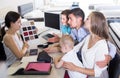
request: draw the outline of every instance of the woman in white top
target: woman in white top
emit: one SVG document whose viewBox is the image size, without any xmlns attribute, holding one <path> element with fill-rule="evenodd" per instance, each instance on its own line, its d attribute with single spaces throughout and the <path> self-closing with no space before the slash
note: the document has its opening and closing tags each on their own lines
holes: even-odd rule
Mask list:
<svg viewBox="0 0 120 78">
<path fill-rule="evenodd" d="M 76 46 L 75 46 L 73 50 L 70 50 L 72 51 L 67 53 L 71 53 L 67 55 L 69 56 L 65 56 L 61 59 L 65 61 L 63 65 L 63 67 L 64 67 L 68 69 L 68 75 L 69 73 L 70 78 L 81 78 L 79 77 L 72 77 L 70 72 L 69 71 L 73 71 L 85 74 L 89 77 L 87 78 L 108 78 L 107 67 L 108 66 L 101 68 L 97 65 L 96 64 L 97 61 L 100 61 L 105 59 L 105 54 L 108 54 L 108 48 L 107 41 L 109 37 L 108 32 L 108 26 L 105 18 L 103 14 L 99 12 L 92 12 L 88 17 L 86 21 L 85 20 L 85 25 L 88 30 L 90 31 L 90 35 L 89 35 L 80 43 Z M 83 62 L 84 67 L 77 66 L 75 63 L 75 61 L 78 61 L 78 60 L 74 60 L 75 56 L 76 58 L 77 56 L 77 52 L 81 52 L 82 60 L 82 64 Z M 82 47 L 81 51 L 79 51 L 80 49 L 80 47 Z M 73 59 L 74 61 L 73 63 L 72 61 Z M 84 78 L 86 77 L 81 77 Z"/>
<path fill-rule="evenodd" d="M 21 59 L 25 54 L 28 48 L 28 46 L 27 42 L 24 42 L 23 44 L 23 42 L 20 35 L 16 32 L 19 30 L 20 30 L 21 25 L 21 21 L 20 14 L 17 13 L 12 11 L 10 11 L 6 14 L 5 19 L 5 27 L 4 26 L 1 31 L 2 31 L 3 43 L 5 49 L 6 57 L 7 55 L 6 64 L 9 66 L 17 60 L 17 59 Z M 6 32 L 5 29 L 6 26 L 8 29 Z"/>
</svg>

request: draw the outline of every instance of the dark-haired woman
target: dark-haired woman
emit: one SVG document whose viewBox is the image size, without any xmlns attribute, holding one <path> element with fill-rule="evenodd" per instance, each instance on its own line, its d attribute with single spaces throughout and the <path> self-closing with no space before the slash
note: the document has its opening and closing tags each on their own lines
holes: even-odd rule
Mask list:
<svg viewBox="0 0 120 78">
<path fill-rule="evenodd" d="M 5 27 L 3 27 L 1 31 L 2 31 L 3 43 L 5 50 L 6 55 L 7 57 L 6 62 L 7 66 L 9 66 L 15 62 L 17 60 L 22 58 L 25 54 L 29 46 L 28 46 L 27 42 L 23 42 L 20 36 L 17 32 L 20 28 L 21 26 L 21 18 L 19 13 L 18 15 L 18 13 L 13 11 L 10 11 L 6 14 L 5 19 Z M 9 30 L 5 31 L 5 29 L 6 28 Z"/>
</svg>

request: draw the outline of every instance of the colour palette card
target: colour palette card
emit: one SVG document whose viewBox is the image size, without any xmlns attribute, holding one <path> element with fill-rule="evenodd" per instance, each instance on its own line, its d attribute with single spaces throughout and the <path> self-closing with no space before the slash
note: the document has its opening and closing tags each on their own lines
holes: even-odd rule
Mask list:
<svg viewBox="0 0 120 78">
<path fill-rule="evenodd" d="M 21 29 L 21 33 L 23 37 L 24 41 L 35 40 L 33 39 L 38 39 L 37 31 L 35 26 L 34 21 L 25 21 L 27 22 L 23 22 L 22 25 Z"/>
</svg>

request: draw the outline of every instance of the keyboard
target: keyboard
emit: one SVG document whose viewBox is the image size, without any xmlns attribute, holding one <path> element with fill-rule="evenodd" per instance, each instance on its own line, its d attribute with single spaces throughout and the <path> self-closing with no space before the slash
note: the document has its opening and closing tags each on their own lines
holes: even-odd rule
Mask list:
<svg viewBox="0 0 120 78">
<path fill-rule="evenodd" d="M 47 38 L 51 38 L 55 36 L 51 34 L 45 34 L 47 35 L 43 35 L 42 37 L 47 40 L 49 39 Z"/>
</svg>

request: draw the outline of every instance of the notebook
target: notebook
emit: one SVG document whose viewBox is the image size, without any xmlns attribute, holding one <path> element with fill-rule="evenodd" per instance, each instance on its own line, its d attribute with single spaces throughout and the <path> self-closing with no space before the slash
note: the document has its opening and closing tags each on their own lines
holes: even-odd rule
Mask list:
<svg viewBox="0 0 120 78">
<path fill-rule="evenodd" d="M 51 65 L 50 63 L 46 63 L 34 62 L 29 62 L 24 71 L 25 74 L 34 75 L 49 75 L 51 71 L 52 66 Z"/>
</svg>

